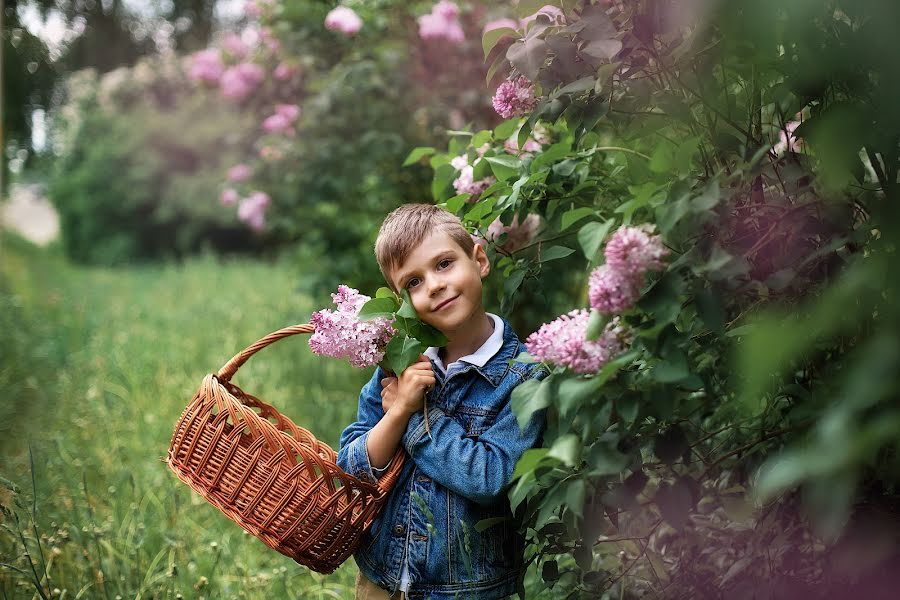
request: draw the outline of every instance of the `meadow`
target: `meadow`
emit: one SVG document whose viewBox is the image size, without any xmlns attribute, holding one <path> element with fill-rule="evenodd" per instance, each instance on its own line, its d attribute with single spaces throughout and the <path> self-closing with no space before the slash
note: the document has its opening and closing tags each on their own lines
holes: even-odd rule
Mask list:
<svg viewBox="0 0 900 600">
<path fill-rule="evenodd" d="M 120 268 L 84 268 L 71 265 L 57 248 L 39 249 L 12 235 L 3 235 L 0 263 L 0 384 L 6 397 L 0 407 L 0 506 L 0 590 L 3 598 L 41 598 L 35 582 L 56 598 L 351 598 L 356 568 L 352 560 L 328 577 L 316 574 L 273 551 L 235 525 L 174 477 L 163 462 L 175 422 L 207 372 L 215 371 L 235 353 L 270 331 L 306 320 L 316 307 L 301 291 L 302 274 L 284 263 L 199 257 L 182 263 Z M 371 373 L 311 354 L 304 336 L 277 342 L 250 360 L 234 378 L 238 386 L 268 401 L 335 448 L 342 428 L 354 418 L 358 391 Z"/>
</svg>

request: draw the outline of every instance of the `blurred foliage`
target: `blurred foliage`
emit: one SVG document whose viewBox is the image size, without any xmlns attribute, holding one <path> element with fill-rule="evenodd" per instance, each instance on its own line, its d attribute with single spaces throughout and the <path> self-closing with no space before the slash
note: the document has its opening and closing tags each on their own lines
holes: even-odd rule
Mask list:
<svg viewBox="0 0 900 600">
<path fill-rule="evenodd" d="M 602 259 L 602 240 L 621 224 L 653 223 L 673 252 L 667 271 L 647 284 L 637 305 L 621 314 L 636 335 L 631 349 L 588 378 L 557 367 L 548 379 L 519 386 L 512 402 L 521 420 L 546 407 L 549 423 L 542 448 L 527 452 L 517 467 L 509 500 L 524 520 L 529 547 L 529 591 L 552 597 L 823 597 L 848 593 L 887 598 L 897 581 L 893 570 L 900 561 L 900 495 L 897 274 L 900 88 L 890 66 L 900 47 L 888 24 L 900 22 L 900 7 L 888 1 L 696 2 L 635 0 L 620 2 L 564 2 L 565 21 L 539 16 L 510 47 L 493 47 L 497 36 L 484 36 L 487 59 L 535 82 L 542 100 L 526 118 L 452 139 L 447 152 L 431 156 L 434 197 L 482 233 L 493 222 L 536 212 L 545 223 L 536 241 L 510 253 L 490 245 L 502 280 L 495 285 L 504 309 L 545 319 L 584 305 L 586 276 Z M 498 180 L 476 199 L 454 193 L 452 159 L 463 152 L 475 163 L 475 179 L 491 174 Z M 553 143 L 532 154 L 512 156 L 502 146 L 516 130 L 520 147 L 538 126 L 551 128 Z"/>
<path fill-rule="evenodd" d="M 32 153 L 32 110 L 49 106 L 57 73 L 56 67 L 49 59 L 49 52 L 45 43 L 22 26 L 19 20 L 15 2 L 8 2 L 3 5 L 2 23 L 2 133 L 2 172 L 0 176 L 0 193 L 5 192 L 9 177 L 9 159 L 13 158 L 18 150 L 23 150 L 27 153 Z"/>
<path fill-rule="evenodd" d="M 60 215 L 64 246 L 69 256 L 85 263 L 120 264 L 128 261 L 180 257 L 208 248 L 223 252 L 258 251 L 266 247 L 267 239 L 254 236 L 230 214 L 221 210 L 217 201 L 222 175 L 241 152 L 241 133 L 254 125 L 220 104 L 210 102 L 208 95 L 187 85 L 177 64 L 147 59 L 133 69 L 120 69 L 98 78 L 93 71 L 81 72 L 70 77 L 71 104 L 60 111 L 57 131 L 67 150 L 57 162 L 49 193 Z"/>
</svg>

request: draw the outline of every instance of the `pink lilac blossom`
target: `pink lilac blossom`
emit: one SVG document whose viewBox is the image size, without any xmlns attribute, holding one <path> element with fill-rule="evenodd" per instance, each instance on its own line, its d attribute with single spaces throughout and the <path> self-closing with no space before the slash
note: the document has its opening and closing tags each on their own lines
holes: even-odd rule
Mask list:
<svg viewBox="0 0 900 600">
<path fill-rule="evenodd" d="M 301 113 L 301 110 L 299 106 L 294 104 L 277 104 L 275 107 L 275 113 L 288 119 L 292 123 L 298 119 Z"/>
<path fill-rule="evenodd" d="M 543 147 L 535 140 L 530 137 L 526 139 L 521 152 L 518 147 L 517 134 L 509 138 L 504 144 L 504 149 L 509 153 L 520 157 L 525 155 L 529 155 L 533 152 L 539 152 Z"/>
<path fill-rule="evenodd" d="M 361 29 L 363 22 L 359 16 L 350 8 L 343 6 L 338 6 L 329 12 L 326 16 L 324 24 L 327 29 L 341 33 L 348 36 L 353 36 Z"/>
<path fill-rule="evenodd" d="M 264 72 L 261 66 L 251 63 L 241 63 L 226 70 L 223 74 L 220 82 L 222 95 L 226 98 L 239 101 L 244 99 L 250 95 L 258 86 L 262 81 L 264 77 Z"/>
<path fill-rule="evenodd" d="M 188 77 L 195 82 L 211 84 L 215 85 L 219 83 L 225 69 L 218 50 L 214 49 L 206 49 L 194 53 L 191 58 Z"/>
<path fill-rule="evenodd" d="M 459 19 L 459 7 L 454 3 L 446 0 L 442 0 L 433 6 L 431 13 L 418 17 L 420 39 L 426 40 L 444 40 L 454 43 L 462 43 L 466 38 Z"/>
<path fill-rule="evenodd" d="M 227 174 L 227 181 L 237 183 L 246 181 L 252 177 L 252 168 L 242 162 L 228 169 Z"/>
<path fill-rule="evenodd" d="M 256 231 L 261 231 L 265 226 L 265 211 L 271 202 L 270 197 L 265 192 L 255 191 L 248 197 L 243 199 L 239 205 L 237 215 L 240 220 L 248 225 L 252 229 Z"/>
<path fill-rule="evenodd" d="M 234 32 L 230 32 L 222 39 L 222 47 L 236 59 L 241 60 L 245 58 L 249 52 L 250 48 L 248 44 L 243 40 L 241 36 Z"/>
<path fill-rule="evenodd" d="M 285 62 L 281 62 L 274 68 L 273 75 L 276 80 L 283 81 L 289 80 L 299 73 L 299 67 L 292 66 Z"/>
<path fill-rule="evenodd" d="M 497 113 L 505 119 L 524 115 L 532 111 L 538 102 L 534 95 L 534 86 L 522 75 L 513 80 L 505 81 L 498 87 L 492 99 L 493 106 Z"/>
<path fill-rule="evenodd" d="M 639 279 L 630 273 L 617 270 L 607 264 L 597 267 L 591 274 L 589 280 L 589 291 L 588 296 L 591 307 L 604 314 L 611 314 L 621 312 L 631 307 L 640 296 Z"/>
<path fill-rule="evenodd" d="M 265 131 L 269 133 L 287 133 L 292 130 L 292 121 L 283 115 L 277 113 L 268 117 L 263 121 L 262 126 Z"/>
<path fill-rule="evenodd" d="M 450 163 L 457 171 L 461 170 L 468 165 L 468 159 L 466 155 L 459 155 L 451 160 Z"/>
<path fill-rule="evenodd" d="M 787 152 L 796 153 L 800 148 L 802 144 L 802 139 L 796 137 L 794 133 L 801 123 L 801 121 L 791 121 L 785 124 L 784 128 L 779 130 L 779 142 L 772 147 L 776 155 L 780 156 Z"/>
<path fill-rule="evenodd" d="M 219 198 L 220 202 L 223 206 L 233 206 L 238 202 L 239 198 L 237 191 L 231 188 L 229 188 L 222 191 Z"/>
<path fill-rule="evenodd" d="M 520 225 L 518 221 L 518 215 L 514 215 L 510 225 L 507 226 L 498 218 L 489 225 L 486 234 L 488 240 L 496 242 L 504 232 L 507 236 L 505 242 L 498 247 L 508 253 L 512 253 L 520 249 L 530 243 L 535 238 L 540 222 L 540 216 L 534 213 L 527 215 Z"/>
<path fill-rule="evenodd" d="M 270 28 L 262 28 L 259 34 L 260 38 L 268 50 L 272 53 L 277 53 L 281 48 L 281 43 L 280 41 Z"/>
<path fill-rule="evenodd" d="M 348 359 L 353 367 L 364 368 L 378 364 L 384 357 L 384 349 L 394 333 L 389 318 L 378 318 L 362 322 L 358 317 L 359 310 L 370 298 L 347 286 L 340 285 L 336 294 L 332 294 L 332 298 L 338 310 L 323 309 L 312 314 L 309 321 L 316 329 L 309 341 L 310 347 L 315 354 L 341 359 Z"/>
<path fill-rule="evenodd" d="M 613 269 L 637 278 L 643 276 L 647 271 L 663 269 L 664 264 L 663 260 L 669 253 L 668 249 L 663 245 L 661 237 L 653 234 L 654 226 L 645 224 L 640 226 L 622 226 L 612 235 L 605 248 L 606 265 Z"/>
<path fill-rule="evenodd" d="M 470 165 L 466 165 L 460 170 L 460 174 L 453 182 L 453 186 L 458 195 L 466 193 L 471 194 L 468 202 L 474 202 L 480 194 L 497 180 L 491 176 L 475 181 L 474 178 L 474 168 Z"/>
<path fill-rule="evenodd" d="M 584 309 L 576 309 L 547 324 L 542 325 L 539 330 L 528 337 L 525 342 L 526 349 L 536 359 L 567 367 L 577 374 L 594 374 L 611 360 L 626 350 L 630 342 L 630 336 L 618 317 L 613 318 L 606 326 L 598 339 L 593 341 L 586 340 L 590 312 Z"/>
</svg>

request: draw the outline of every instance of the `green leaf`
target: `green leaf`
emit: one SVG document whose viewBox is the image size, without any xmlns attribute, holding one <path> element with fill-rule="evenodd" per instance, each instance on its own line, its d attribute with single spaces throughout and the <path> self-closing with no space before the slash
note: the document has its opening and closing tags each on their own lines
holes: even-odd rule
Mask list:
<svg viewBox="0 0 900 600">
<path fill-rule="evenodd" d="M 543 448 L 536 448 L 526 450 L 517 462 L 512 476 L 512 480 L 519 479 L 528 473 L 532 473 L 549 453 L 549 449 Z"/>
<path fill-rule="evenodd" d="M 598 339 L 603 332 L 606 326 L 609 321 L 609 317 L 594 309 L 591 309 L 586 332 L 586 341 L 594 341 Z"/>
<path fill-rule="evenodd" d="M 597 393 L 599 386 L 595 378 L 586 379 L 578 378 L 567 378 L 560 382 L 558 390 L 558 399 L 560 414 L 561 418 L 566 418 L 588 402 Z"/>
<path fill-rule="evenodd" d="M 487 143 L 491 140 L 492 136 L 492 132 L 489 130 L 481 130 L 474 135 L 472 139 L 471 143 L 474 148 L 478 148 Z"/>
<path fill-rule="evenodd" d="M 381 317 L 388 318 L 392 318 L 398 307 L 397 301 L 392 297 L 377 297 L 366 302 L 361 308 L 358 314 L 358 318 L 363 321 L 366 321 Z"/>
<path fill-rule="evenodd" d="M 590 90 L 594 88 L 596 81 L 593 76 L 588 76 L 577 80 L 561 88 L 553 94 L 553 97 L 558 97 L 565 94 L 576 94 Z"/>
<path fill-rule="evenodd" d="M 517 386 L 511 394 L 511 407 L 521 430 L 524 431 L 532 416 L 537 411 L 546 408 L 551 405 L 553 398 L 554 376 L 550 375 L 542 380 L 530 379 Z"/>
<path fill-rule="evenodd" d="M 489 30 L 483 34 L 482 45 L 484 54 L 486 60 L 491 51 L 503 37 L 509 37 L 515 39 L 519 39 L 519 33 L 514 29 L 506 27 Z"/>
<path fill-rule="evenodd" d="M 401 166 L 405 167 L 418 162 L 424 157 L 429 156 L 435 153 L 437 149 L 430 147 L 417 147 L 411 151 Z"/>
<path fill-rule="evenodd" d="M 504 280 L 503 285 L 504 295 L 510 297 L 514 295 L 522 283 L 527 272 L 527 268 L 520 268 L 515 270 Z"/>
<path fill-rule="evenodd" d="M 565 504 L 567 509 L 571 511 L 580 518 L 583 516 L 583 509 L 585 501 L 587 489 L 585 481 L 579 478 L 568 481 L 566 485 Z"/>
<path fill-rule="evenodd" d="M 516 118 L 505 121 L 494 128 L 494 138 L 497 140 L 506 140 L 512 136 L 517 131 L 521 124 L 521 118 Z"/>
<path fill-rule="evenodd" d="M 491 518 L 483 519 L 475 523 L 474 528 L 478 533 L 482 533 L 488 529 L 498 524 L 511 520 L 511 517 L 493 517 Z"/>
<path fill-rule="evenodd" d="M 562 246 L 553 246 L 545 251 L 541 251 L 539 263 L 543 263 L 558 259 L 563 258 L 572 254 L 574 250 L 570 248 Z"/>
<path fill-rule="evenodd" d="M 396 300 L 396 296 L 394 292 L 390 288 L 386 287 L 379 287 L 376 292 L 375 298 L 391 298 Z"/>
<path fill-rule="evenodd" d="M 535 364 L 541 361 L 539 361 L 527 352 L 522 351 L 513 361 L 528 364 Z"/>
<path fill-rule="evenodd" d="M 512 65 L 530 81 L 536 81 L 540 70 L 543 66 L 547 56 L 547 47 L 545 41 L 537 37 L 530 37 L 522 41 L 518 41 L 511 46 L 507 51 L 506 56 Z"/>
<path fill-rule="evenodd" d="M 537 484 L 535 476 L 533 472 L 528 472 L 519 479 L 508 493 L 511 511 L 515 511 L 521 502 L 526 498 L 529 493 Z"/>
<path fill-rule="evenodd" d="M 443 201 L 445 197 L 445 192 L 454 178 L 457 170 L 452 166 L 448 164 L 439 165 L 435 170 L 435 174 L 432 183 L 431 190 L 434 200 L 438 202 Z"/>
<path fill-rule="evenodd" d="M 547 456 L 558 459 L 565 465 L 569 467 L 576 467 L 581 463 L 582 443 L 578 436 L 570 433 L 566 434 L 555 440 Z"/>
<path fill-rule="evenodd" d="M 587 462 L 591 469 L 591 476 L 598 476 L 617 475 L 623 471 L 629 462 L 629 458 L 617 450 L 614 443 L 598 441 L 591 448 L 588 454 Z"/>
<path fill-rule="evenodd" d="M 602 223 L 592 222 L 585 225 L 578 231 L 578 241 L 588 261 L 593 264 L 602 243 L 614 223 L 613 219 L 609 219 Z"/>
<path fill-rule="evenodd" d="M 594 214 L 594 210 L 589 207 L 577 207 L 579 208 L 574 208 L 564 213 L 561 218 L 561 222 L 560 231 L 563 231 L 575 223 L 583 218 Z"/>
<path fill-rule="evenodd" d="M 456 214 L 464 206 L 469 196 L 468 192 L 463 194 L 459 194 L 447 199 L 446 203 L 446 209 L 450 212 Z"/>
<path fill-rule="evenodd" d="M 416 362 L 419 356 L 426 348 L 417 340 L 402 333 L 398 333 L 392 337 L 387 345 L 385 354 L 392 371 L 399 376 L 407 367 Z"/>
<path fill-rule="evenodd" d="M 418 315 L 415 311 L 408 290 L 404 289 L 400 291 L 403 301 L 400 307 L 397 311 L 397 316 L 409 319 L 418 320 Z"/>
<path fill-rule="evenodd" d="M 489 163 L 492 170 L 497 179 L 501 181 L 505 181 L 517 176 L 521 165 L 521 161 L 513 156 L 506 155 L 502 156 L 486 157 L 484 159 Z"/>
</svg>

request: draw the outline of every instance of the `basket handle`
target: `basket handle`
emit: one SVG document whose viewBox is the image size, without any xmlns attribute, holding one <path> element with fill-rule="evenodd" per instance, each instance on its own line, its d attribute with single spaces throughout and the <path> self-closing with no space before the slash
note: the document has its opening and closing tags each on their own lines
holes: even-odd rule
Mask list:
<svg viewBox="0 0 900 600">
<path fill-rule="evenodd" d="M 310 324 L 300 324 L 286 327 L 271 333 L 267 335 L 238 353 L 232 358 L 220 369 L 216 375 L 217 379 L 227 382 L 231 379 L 240 367 L 251 357 L 259 351 L 271 344 L 284 338 L 299 334 L 315 333 L 315 326 Z"/>
</svg>

